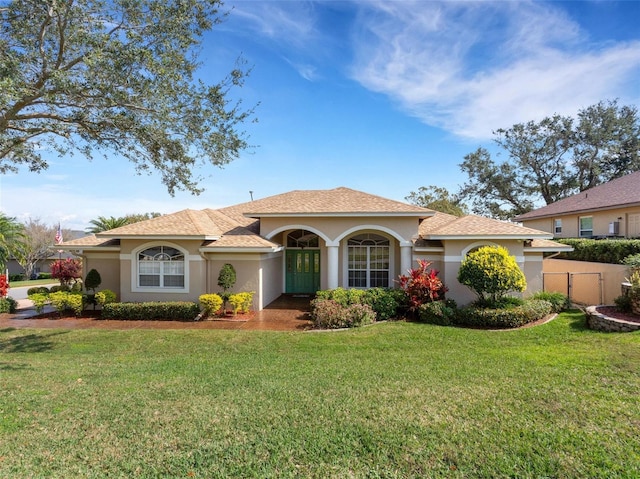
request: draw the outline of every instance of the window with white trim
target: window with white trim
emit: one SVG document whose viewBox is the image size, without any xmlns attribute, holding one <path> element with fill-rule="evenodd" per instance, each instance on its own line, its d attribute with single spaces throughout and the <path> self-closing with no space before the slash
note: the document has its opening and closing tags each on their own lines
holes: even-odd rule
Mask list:
<svg viewBox="0 0 640 479">
<path fill-rule="evenodd" d="M 176 288 L 181 289 L 185 287 L 185 258 L 183 253 L 175 248 L 167 246 L 155 246 L 146 249 L 138 253 L 137 261 L 138 263 L 138 287 L 145 288 Z"/>
<path fill-rule="evenodd" d="M 562 233 L 562 219 L 555 219 L 554 222 L 554 234 L 557 235 L 563 234 Z"/>
<path fill-rule="evenodd" d="M 390 261 L 390 243 L 388 239 L 376 234 L 362 234 L 348 239 L 348 287 L 353 288 L 362 288 L 385 287 L 389 287 Z"/>
<path fill-rule="evenodd" d="M 593 236 L 593 218 L 590 216 L 586 217 L 579 217 L 579 237 L 589 237 Z"/>
</svg>

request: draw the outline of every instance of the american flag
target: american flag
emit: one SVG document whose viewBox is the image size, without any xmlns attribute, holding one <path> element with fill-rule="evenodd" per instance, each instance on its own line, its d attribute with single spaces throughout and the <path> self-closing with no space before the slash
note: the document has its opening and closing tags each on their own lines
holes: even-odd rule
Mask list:
<svg viewBox="0 0 640 479">
<path fill-rule="evenodd" d="M 63 240 L 62 231 L 59 223 L 55 236 L 55 240 L 56 244 L 60 244 Z"/>
</svg>

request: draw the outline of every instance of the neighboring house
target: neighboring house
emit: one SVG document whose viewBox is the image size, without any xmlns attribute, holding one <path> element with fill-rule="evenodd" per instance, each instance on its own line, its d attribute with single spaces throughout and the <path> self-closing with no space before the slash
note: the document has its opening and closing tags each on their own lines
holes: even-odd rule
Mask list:
<svg viewBox="0 0 640 479">
<path fill-rule="evenodd" d="M 456 277 L 461 261 L 469 251 L 486 244 L 506 246 L 527 276 L 529 294 L 542 288 L 542 254 L 572 249 L 551 241 L 551 234 L 517 225 L 475 216 L 458 217 L 346 188 L 329 190 L 294 191 L 221 209 L 185 210 L 63 243 L 60 247 L 83 258 L 84 274 L 94 267 L 102 276 L 101 288 L 116 291 L 120 301 L 197 300 L 201 294 L 220 291 L 216 281 L 224 263 L 231 263 L 238 274 L 234 291 L 255 291 L 254 307 L 259 310 L 283 294 L 310 294 L 320 289 L 393 287 L 398 276 L 417 266 L 416 259 L 430 260 L 450 290 L 448 296 L 463 305 L 475 299 L 470 290 L 457 283 Z"/>
<path fill-rule="evenodd" d="M 522 222 L 524 226 L 550 232 L 557 238 L 572 238 L 611 237 L 640 238 L 640 171 L 626 175 L 551 204 L 516 217 L 515 221 Z"/>
</svg>

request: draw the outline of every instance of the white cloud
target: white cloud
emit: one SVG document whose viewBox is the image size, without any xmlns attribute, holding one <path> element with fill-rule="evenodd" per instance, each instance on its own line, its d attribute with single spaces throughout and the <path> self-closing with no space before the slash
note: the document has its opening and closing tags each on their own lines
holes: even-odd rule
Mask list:
<svg viewBox="0 0 640 479">
<path fill-rule="evenodd" d="M 549 5 L 520 2 L 417 2 L 369 3 L 359 16 L 360 25 L 354 46 L 356 59 L 351 75 L 366 88 L 389 95 L 405 110 L 428 124 L 440 127 L 464 137 L 480 139 L 490 138 L 493 130 L 556 113 L 569 114 L 604 99 L 637 100 L 638 92 L 632 82 L 640 70 L 640 41 L 624 44 L 590 45 L 586 40 L 586 33 L 562 11 Z"/>
</svg>

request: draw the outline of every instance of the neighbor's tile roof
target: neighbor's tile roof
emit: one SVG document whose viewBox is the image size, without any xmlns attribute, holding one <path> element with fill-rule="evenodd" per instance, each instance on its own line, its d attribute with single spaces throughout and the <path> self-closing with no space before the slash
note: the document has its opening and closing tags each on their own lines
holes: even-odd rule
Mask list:
<svg viewBox="0 0 640 479">
<path fill-rule="evenodd" d="M 329 190 L 297 190 L 238 205 L 236 208 L 241 208 L 246 216 L 255 217 L 280 215 L 284 216 L 325 215 L 331 216 L 352 215 L 406 215 L 427 217 L 433 214 L 432 210 L 343 187 Z"/>
<path fill-rule="evenodd" d="M 521 221 L 560 215 L 635 205 L 640 204 L 640 170 L 619 178 L 548 205 L 516 217 L 516 221 Z"/>
<path fill-rule="evenodd" d="M 536 238 L 551 238 L 550 234 L 542 231 L 524 227 L 516 224 L 473 215 L 469 215 L 448 221 L 444 218 L 441 220 L 441 224 L 434 224 L 432 228 L 429 225 L 428 220 L 423 221 L 420 230 L 420 236 L 426 239 L 438 239 L 462 237 L 493 238 L 503 237 L 529 239 Z"/>
</svg>

